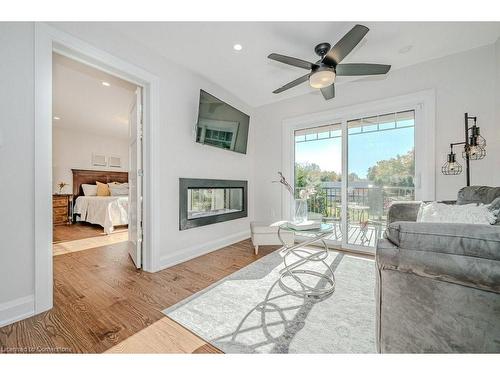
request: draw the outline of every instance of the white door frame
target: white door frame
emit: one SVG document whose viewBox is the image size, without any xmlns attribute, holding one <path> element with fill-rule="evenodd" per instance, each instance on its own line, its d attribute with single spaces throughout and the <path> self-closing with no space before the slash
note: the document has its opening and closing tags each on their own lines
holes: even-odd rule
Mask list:
<svg viewBox="0 0 500 375">
<path fill-rule="evenodd" d="M 431 89 L 400 96 L 319 112 L 286 119 L 282 123 L 282 173 L 290 182 L 294 181 L 295 142 L 294 137 L 295 130 L 337 123 L 342 123 L 342 170 L 347 172 L 347 120 L 413 109 L 415 113 L 415 147 L 416 151 L 415 168 L 415 200 L 435 200 L 435 180 L 436 176 L 435 159 L 435 91 Z M 282 217 L 290 220 L 292 207 L 289 194 L 282 189 Z M 347 179 L 342 178 L 342 211 L 347 213 Z M 369 248 L 353 245 L 348 245 L 343 238 L 342 246 L 348 249 L 365 252 L 373 253 Z M 343 227 L 346 219 L 342 219 Z"/>
<path fill-rule="evenodd" d="M 151 272 L 159 271 L 159 231 L 157 226 L 159 222 L 159 204 L 160 196 L 158 187 L 159 165 L 159 78 L 152 74 L 132 64 L 114 56 L 64 32 L 43 23 L 35 23 L 34 47 L 35 65 L 34 77 L 35 81 L 34 90 L 35 162 L 35 215 L 34 219 L 35 241 L 35 314 L 51 309 L 53 304 L 52 204 L 52 53 L 55 51 L 129 81 L 143 87 L 144 113 L 144 215 L 144 258 L 143 270 Z"/>
</svg>

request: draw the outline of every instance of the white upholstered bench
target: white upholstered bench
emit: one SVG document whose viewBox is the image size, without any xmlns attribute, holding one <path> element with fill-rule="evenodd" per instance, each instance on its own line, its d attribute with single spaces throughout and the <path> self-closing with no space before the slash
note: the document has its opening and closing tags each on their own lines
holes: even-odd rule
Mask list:
<svg viewBox="0 0 500 375">
<path fill-rule="evenodd" d="M 258 247 L 261 245 L 282 245 L 277 234 L 278 232 L 279 225 L 284 223 L 284 221 L 279 221 L 274 223 L 264 222 L 250 222 L 251 232 L 251 239 L 255 250 L 255 254 L 258 254 Z M 285 231 L 281 230 L 281 236 L 283 240 L 287 244 L 293 244 L 295 239 L 294 237 L 294 233 L 290 231 Z"/>
</svg>

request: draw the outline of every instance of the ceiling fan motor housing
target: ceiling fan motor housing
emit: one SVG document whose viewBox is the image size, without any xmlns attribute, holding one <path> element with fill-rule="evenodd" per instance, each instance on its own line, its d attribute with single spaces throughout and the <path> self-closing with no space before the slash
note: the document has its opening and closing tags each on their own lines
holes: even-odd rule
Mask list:
<svg viewBox="0 0 500 375">
<path fill-rule="evenodd" d="M 325 42 L 317 45 L 314 50 L 317 55 L 321 57 L 325 56 L 329 51 L 331 47 L 331 46 L 329 43 Z"/>
</svg>

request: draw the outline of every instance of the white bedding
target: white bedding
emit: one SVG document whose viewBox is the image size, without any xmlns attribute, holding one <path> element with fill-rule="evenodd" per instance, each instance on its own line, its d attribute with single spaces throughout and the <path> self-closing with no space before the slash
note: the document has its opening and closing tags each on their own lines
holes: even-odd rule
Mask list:
<svg viewBox="0 0 500 375">
<path fill-rule="evenodd" d="M 123 225 L 128 225 L 128 196 L 110 196 L 106 197 L 100 196 L 79 196 L 76 200 L 73 213 L 81 215 L 78 220 L 100 225 L 104 228 L 105 233 L 109 234 L 113 232 L 114 226 Z"/>
</svg>

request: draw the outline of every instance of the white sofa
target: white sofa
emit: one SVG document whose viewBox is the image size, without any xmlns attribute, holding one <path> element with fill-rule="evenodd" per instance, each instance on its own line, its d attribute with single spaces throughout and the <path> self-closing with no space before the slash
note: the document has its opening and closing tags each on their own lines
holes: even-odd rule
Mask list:
<svg viewBox="0 0 500 375">
<path fill-rule="evenodd" d="M 280 221 L 272 223 L 266 222 L 254 222 L 256 221 L 250 223 L 251 233 L 251 239 L 254 246 L 255 254 L 258 254 L 258 250 L 259 246 L 264 245 L 282 245 L 279 239 L 278 234 L 278 226 L 286 222 Z M 281 237 L 286 244 L 290 245 L 294 244 L 295 238 L 294 233 L 290 231 L 285 231 L 281 230 Z"/>
</svg>

